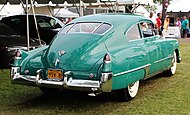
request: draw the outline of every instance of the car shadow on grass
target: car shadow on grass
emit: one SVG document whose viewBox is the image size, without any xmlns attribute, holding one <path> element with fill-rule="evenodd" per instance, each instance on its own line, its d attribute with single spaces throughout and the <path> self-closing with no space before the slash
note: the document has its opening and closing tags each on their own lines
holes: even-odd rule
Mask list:
<svg viewBox="0 0 190 115">
<path fill-rule="evenodd" d="M 118 102 L 116 93 L 115 92 L 107 93 L 103 93 L 94 97 L 88 96 L 88 93 L 86 92 L 74 91 L 62 91 L 57 93 L 51 94 L 47 94 L 49 95 L 44 94 L 39 90 L 38 92 L 34 91 L 38 94 L 32 94 L 32 92 L 24 95 L 20 95 L 21 97 L 18 97 L 21 99 L 22 97 L 27 97 L 27 99 L 23 100 L 20 100 L 17 104 L 16 102 L 16 106 L 19 106 L 19 108 L 28 109 L 33 108 L 38 109 L 47 109 L 56 108 L 59 110 L 63 109 L 67 111 L 73 110 L 74 107 L 76 112 L 78 111 L 85 110 L 83 111 L 93 108 L 99 108 L 101 104 L 102 105 L 112 104 L 116 105 L 121 103 L 122 102 Z M 159 83 L 159 81 L 157 80 L 164 79 L 165 79 L 163 74 L 160 74 L 145 80 L 142 82 L 140 87 L 138 97 L 137 95 L 137 100 L 141 98 L 141 96 L 145 96 L 146 94 L 144 93 L 147 93 L 154 88 L 156 88 Z M 149 90 L 145 90 L 142 88 L 145 88 Z M 33 95 L 33 97 L 30 96 Z"/>
<path fill-rule="evenodd" d="M 45 108 L 52 108 L 56 107 L 61 108 L 63 107 L 67 109 L 68 110 L 73 108 L 77 109 L 88 108 L 89 106 L 94 107 L 99 106 L 100 104 L 112 102 L 117 102 L 117 100 L 115 92 L 109 93 L 103 93 L 94 97 L 88 96 L 88 93 L 84 92 L 74 91 L 63 91 L 53 94 L 44 94 L 40 92 L 41 94 L 28 100 L 23 101 L 16 104 L 18 105 L 25 108 L 29 107 L 32 108 L 41 107 L 45 106 Z"/>
</svg>

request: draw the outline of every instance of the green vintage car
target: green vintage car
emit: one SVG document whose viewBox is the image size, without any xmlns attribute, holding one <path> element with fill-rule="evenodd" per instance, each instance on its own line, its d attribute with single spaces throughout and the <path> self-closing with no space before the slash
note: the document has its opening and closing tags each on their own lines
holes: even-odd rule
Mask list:
<svg viewBox="0 0 190 115">
<path fill-rule="evenodd" d="M 49 46 L 45 46 L 28 52 L 18 50 L 16 53 L 14 63 L 11 69 L 11 75 L 12 83 L 27 85 L 37 86 L 45 93 L 49 93 L 61 89 L 85 91 L 89 91 L 89 95 L 94 96 L 103 92 L 107 92 L 116 91 L 118 95 L 118 99 L 122 101 L 127 101 L 133 99 L 137 94 L 139 86 L 139 81 L 150 77 L 162 72 L 166 73 L 170 76 L 176 72 L 176 63 L 181 61 L 178 41 L 174 39 L 164 39 L 159 36 L 155 35 L 155 30 L 151 21 L 144 17 L 131 14 L 100 14 L 96 15 L 85 16 L 74 20 L 68 24 L 58 33 Z"/>
</svg>

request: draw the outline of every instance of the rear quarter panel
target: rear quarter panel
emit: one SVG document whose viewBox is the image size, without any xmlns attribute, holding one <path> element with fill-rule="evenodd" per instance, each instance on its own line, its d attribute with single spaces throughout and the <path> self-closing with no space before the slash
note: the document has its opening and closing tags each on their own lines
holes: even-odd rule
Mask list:
<svg viewBox="0 0 190 115">
<path fill-rule="evenodd" d="M 21 49 L 21 53 L 22 57 L 21 59 L 15 59 L 13 65 L 14 66 L 20 66 L 21 68 L 21 74 L 25 74 L 24 73 L 25 70 L 29 70 L 30 71 L 30 75 L 36 75 L 36 71 L 41 68 L 43 68 L 43 63 L 42 65 L 44 51 L 46 50 L 48 46 L 44 46 L 39 48 L 38 48 L 34 50 L 28 51 L 30 52 L 22 51 Z"/>
<path fill-rule="evenodd" d="M 180 60 L 181 56 L 180 58 L 180 52 L 178 40 L 174 39 L 164 39 L 161 41 L 166 43 L 165 44 L 166 47 L 164 51 L 166 55 L 166 56 L 173 55 L 174 51 L 176 52 L 177 56 L 177 62 L 179 63 L 181 59 Z M 168 62 L 167 60 L 165 64 L 171 66 L 171 60 L 168 60 Z"/>
<path fill-rule="evenodd" d="M 126 37 L 125 33 L 128 28 L 130 24 L 128 25 L 123 25 L 113 29 L 115 30 L 111 33 L 110 34 L 110 39 L 106 40 L 105 43 L 112 58 L 112 67 L 113 75 L 116 74 L 130 70 L 144 65 L 148 62 L 147 61 L 146 53 L 140 46 L 140 45 L 142 42 L 142 40 L 129 43 L 129 42 Z M 138 80 L 143 79 L 145 75 L 145 71 L 142 69 L 132 73 L 124 74 L 116 76 L 113 76 L 113 80 L 112 89 L 113 90 L 124 88 L 125 88 L 130 84 Z M 139 59 L 143 60 L 142 59 L 143 57 L 144 61 L 141 61 Z M 138 45 L 139 43 L 139 47 Z M 139 62 L 141 63 L 138 63 Z"/>
</svg>

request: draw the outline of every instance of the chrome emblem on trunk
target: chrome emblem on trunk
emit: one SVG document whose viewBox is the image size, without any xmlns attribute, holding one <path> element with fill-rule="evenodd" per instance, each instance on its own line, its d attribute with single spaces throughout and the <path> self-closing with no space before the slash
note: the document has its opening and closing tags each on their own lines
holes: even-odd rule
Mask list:
<svg viewBox="0 0 190 115">
<path fill-rule="evenodd" d="M 59 59 L 56 59 L 54 67 L 55 65 L 55 68 L 60 61 L 59 60 Z"/>
<path fill-rule="evenodd" d="M 65 54 L 67 52 L 63 50 L 62 50 L 58 52 L 59 56 L 61 56 Z"/>
<path fill-rule="evenodd" d="M 89 76 L 89 78 L 93 78 L 94 76 L 94 74 L 92 72 Z"/>
</svg>

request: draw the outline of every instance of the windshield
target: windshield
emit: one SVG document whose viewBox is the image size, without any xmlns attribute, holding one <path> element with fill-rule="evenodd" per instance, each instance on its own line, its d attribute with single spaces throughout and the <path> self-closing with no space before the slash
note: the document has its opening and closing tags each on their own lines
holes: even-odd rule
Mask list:
<svg viewBox="0 0 190 115">
<path fill-rule="evenodd" d="M 77 23 L 68 25 L 60 32 L 63 33 L 89 33 L 102 34 L 109 30 L 111 28 L 111 24 L 105 23 L 95 22 L 97 23 L 87 22 L 83 23 L 85 22 L 81 23 Z"/>
</svg>

